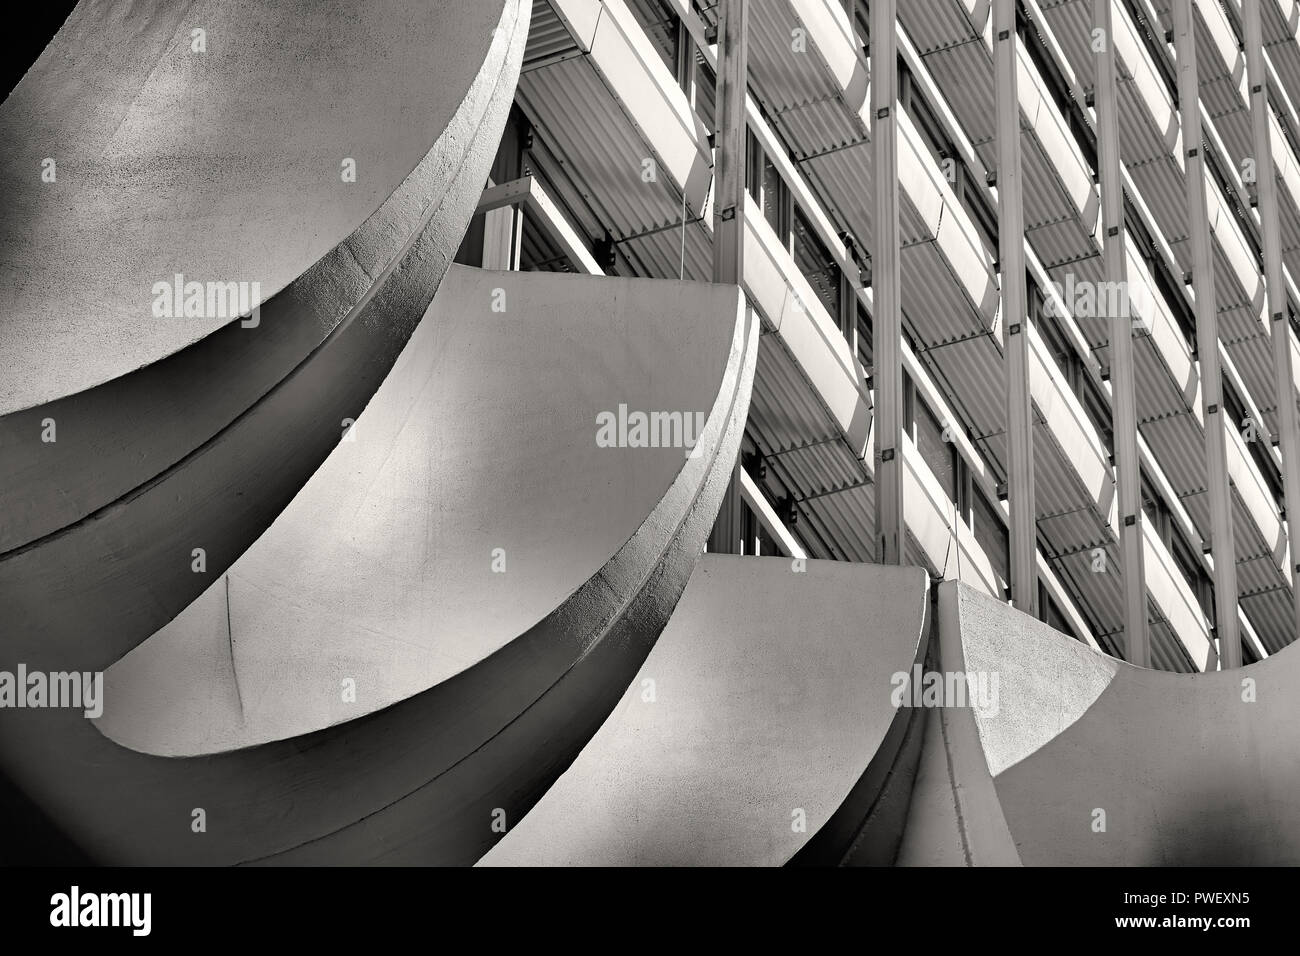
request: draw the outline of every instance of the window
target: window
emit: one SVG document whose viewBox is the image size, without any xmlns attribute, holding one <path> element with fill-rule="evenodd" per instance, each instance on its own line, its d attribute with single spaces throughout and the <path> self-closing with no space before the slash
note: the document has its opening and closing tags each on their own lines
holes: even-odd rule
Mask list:
<svg viewBox="0 0 1300 956">
<path fill-rule="evenodd" d="M 801 210 L 795 208 L 792 236 L 794 257 L 798 267 L 829 314 L 837 320 L 840 313 L 840 301 L 841 287 L 839 266 L 822 243 Z"/>
<path fill-rule="evenodd" d="M 994 504 L 977 487 L 972 497 L 972 517 L 974 525 L 972 530 L 977 541 L 1004 582 L 1009 580 L 1009 548 L 1007 532 L 999 516 L 1000 509 Z"/>
<path fill-rule="evenodd" d="M 716 75 L 714 71 L 703 58 L 702 54 L 697 51 L 695 98 L 695 110 L 709 133 L 714 133 L 716 129 L 714 124 Z"/>
<path fill-rule="evenodd" d="M 857 339 L 859 359 L 865 369 L 873 369 L 873 327 L 871 318 L 863 302 L 855 296 L 858 326 L 858 335 Z"/>
<path fill-rule="evenodd" d="M 1030 314 L 1034 316 L 1034 323 L 1064 380 L 1075 394 L 1079 395 L 1082 384 L 1082 363 L 1061 327 L 1059 319 L 1054 315 L 1048 315 L 1045 310 L 1045 299 L 1037 284 L 1030 279 L 1027 286 L 1030 303 Z"/>
<path fill-rule="evenodd" d="M 1144 472 L 1140 472 L 1140 477 L 1142 504 L 1142 509 L 1160 539 L 1168 545 L 1171 529 L 1171 516 L 1169 511 L 1155 487 Z"/>
<path fill-rule="evenodd" d="M 1080 397 L 1085 411 L 1101 439 L 1105 448 L 1113 450 L 1113 433 L 1110 410 L 1104 398 L 1090 380 L 1084 380 L 1083 385 L 1083 393 Z"/>
<path fill-rule="evenodd" d="M 1261 660 L 1256 653 L 1253 644 L 1250 640 L 1242 639 L 1242 649 L 1243 653 L 1242 657 L 1243 665 L 1247 665 L 1255 663 Z"/>
<path fill-rule="evenodd" d="M 950 501 L 958 502 L 957 485 L 956 450 L 952 442 L 944 439 L 944 425 L 932 412 L 926 403 L 919 396 L 914 399 L 913 406 L 915 413 L 915 439 L 918 451 L 940 484 Z"/>
<path fill-rule="evenodd" d="M 1263 424 L 1252 421 L 1244 403 L 1230 382 L 1224 381 L 1222 387 L 1222 400 L 1226 418 L 1237 430 L 1243 441 L 1244 447 L 1271 491 L 1276 505 L 1280 508 L 1284 507 L 1284 489 L 1269 453 L 1269 437 Z"/>
<path fill-rule="evenodd" d="M 765 154 L 762 165 L 763 212 L 767 221 L 783 244 L 788 245 L 790 228 L 786 209 L 788 189 L 775 166 Z"/>
<path fill-rule="evenodd" d="M 1201 610 L 1213 620 L 1213 587 L 1193 548 L 1179 531 L 1174 530 L 1170 536 L 1169 545 L 1172 556 L 1196 598 Z"/>
<path fill-rule="evenodd" d="M 1058 317 L 1046 314 L 1043 307 L 1044 301 L 1041 290 L 1031 281 L 1029 285 L 1032 313 L 1035 317 L 1035 324 L 1066 383 L 1080 401 L 1091 423 L 1107 449 L 1113 449 L 1113 434 L 1110 407 L 1104 395 L 1084 372 L 1083 362 L 1069 341 Z"/>
<path fill-rule="evenodd" d="M 777 169 L 752 132 L 747 132 L 746 188 L 748 192 L 783 245 L 789 248 L 789 216 L 786 208 L 789 203 L 789 190 Z"/>
<path fill-rule="evenodd" d="M 752 132 L 746 129 L 746 157 L 745 184 L 748 194 L 755 203 L 761 206 L 763 198 L 763 186 L 761 170 L 765 158 L 762 150 Z"/>
<path fill-rule="evenodd" d="M 1058 631 L 1078 639 L 1068 620 L 1060 608 L 1050 595 L 1043 583 L 1039 581 L 1039 600 L 1040 616 L 1043 622 Z"/>
<path fill-rule="evenodd" d="M 660 0 L 630 0 L 628 6 L 640 24 L 651 44 L 659 54 L 670 71 L 676 73 L 677 59 L 678 21 L 676 15 Z"/>
</svg>

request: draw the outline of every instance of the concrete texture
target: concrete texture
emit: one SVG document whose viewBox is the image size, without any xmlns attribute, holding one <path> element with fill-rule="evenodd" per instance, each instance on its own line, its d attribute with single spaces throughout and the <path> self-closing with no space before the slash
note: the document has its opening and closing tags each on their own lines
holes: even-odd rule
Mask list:
<svg viewBox="0 0 1300 956">
<path fill-rule="evenodd" d="M 990 772 L 996 777 L 1029 756 L 1076 723 L 1104 692 L 1120 667 L 1120 661 L 1099 653 L 1082 643 L 1068 639 L 1050 627 L 1024 613 L 1008 614 L 1006 605 L 975 592 L 957 588 L 964 669 L 967 673 L 998 676 L 999 697 L 996 708 L 973 708 L 977 732 Z M 1028 648 L 1036 648 L 1038 653 L 1026 654 Z"/>
<path fill-rule="evenodd" d="M 612 459 L 607 467 L 590 458 L 585 484 L 537 486 L 525 467 L 558 481 L 574 477 L 561 459 L 566 451 L 583 456 L 577 424 L 545 405 L 561 373 L 584 380 L 591 401 L 664 401 L 664 385 L 712 395 L 697 457 L 675 449 L 674 465 L 643 463 L 662 482 L 637 522 L 624 513 L 596 516 L 623 525 L 628 534 L 577 588 L 527 560 L 542 550 L 536 542 L 520 541 L 531 611 L 483 608 L 481 643 L 462 633 L 446 636 L 462 658 L 442 660 L 423 677 L 454 676 L 373 712 L 302 735 L 207 756 L 180 758 L 142 754 L 107 739 L 87 719 L 66 710 L 14 710 L 0 726 L 0 757 L 7 772 L 90 857 L 112 863 L 472 863 L 496 841 L 495 813 L 514 821 L 545 791 L 604 720 L 648 653 L 686 584 L 732 471 L 746 414 L 757 347 L 757 327 L 735 288 L 532 274 L 457 273 L 437 308 L 448 310 L 445 354 L 429 358 L 424 338 L 399 367 L 414 380 L 397 382 L 379 398 L 369 439 L 362 421 L 355 441 L 377 443 L 322 478 L 349 482 L 352 467 L 372 468 L 390 428 L 396 473 L 408 478 L 425 467 L 403 442 L 420 440 L 427 459 L 457 451 L 440 476 L 465 468 L 479 483 L 395 494 L 394 485 L 376 488 L 322 515 L 322 547 L 338 521 L 359 534 L 368 520 L 430 522 L 422 531 L 448 530 L 442 511 L 474 508 L 457 496 L 479 495 L 507 510 L 586 496 L 590 506 L 608 500 L 602 486 L 626 475 L 619 449 L 599 449 Z M 171 712 L 181 736 L 198 732 L 186 720 L 225 718 L 231 666 L 212 650 L 220 641 L 220 617 L 199 618 L 189 643 L 160 641 L 153 665 L 201 694 L 195 710 Z M 35 668 L 84 668 L 94 641 L 63 643 L 7 639 L 3 651 Z M 482 357 L 467 340 L 481 337 L 498 346 L 492 358 L 517 376 L 513 387 L 489 394 L 499 375 L 467 360 Z M 694 383 L 664 372 L 666 348 L 676 355 L 683 335 L 704 353 L 684 363 L 701 377 Z M 311 544 L 289 542 L 309 584 L 324 586 L 327 570 L 310 564 Z M 452 403 L 428 420 L 415 414 L 426 386 Z M 569 543 L 563 535 L 548 544 L 589 562 L 601 542 Z M 532 429 L 529 448 L 497 447 L 493 441 L 519 438 L 517 416 Z M 378 657 L 393 653 L 391 642 L 353 631 Z M 503 286 L 512 312 L 490 313 L 491 290 Z M 142 680 L 116 685 L 159 707 Z M 420 608 L 389 589 L 379 599 L 403 611 Z M 270 600 L 240 606 L 282 622 Z M 328 666 L 295 655 L 287 663 L 327 674 Z M 207 811 L 207 833 L 190 829 L 192 809 Z M 560 370 L 535 359 L 546 354 L 563 365 L 565 347 L 576 354 Z M 527 629 L 494 651 L 506 626 Z M 344 544 L 365 564 L 364 537 Z M 680 302 L 689 314 L 667 319 L 661 309 Z M 414 550 L 434 543 L 422 532 L 407 540 Z M 130 705 L 111 695 L 105 713 Z M 252 648 L 273 635 L 249 631 Z M 536 603 L 558 595 L 562 602 L 549 610 Z M 424 384 L 439 371 L 453 384 Z M 461 588 L 484 585 L 466 571 Z M 373 471 L 375 485 L 386 485 L 383 466 Z M 425 321 L 438 341 L 439 315 Z M 594 445 L 595 420 L 582 429 Z M 407 690 L 395 677 L 387 693 Z M 636 450 L 655 460 L 660 448 Z M 438 429 L 464 429 L 459 439 Z M 397 513 L 375 514 L 382 502 Z M 410 417 L 394 412 L 405 401 Z"/>
<path fill-rule="evenodd" d="M 258 280 L 267 299 L 282 290 L 361 226 L 412 172 L 450 125 L 486 60 L 498 22 L 510 27 L 516 3 L 477 0 L 341 2 L 214 0 L 168 3 L 152 1 L 127 4 L 80 3 L 0 109 L 0 189 L 5 213 L 0 219 L 0 336 L 0 414 L 42 404 L 122 376 L 174 353 L 227 324 L 221 319 L 159 320 L 151 315 L 151 284 L 180 272 L 199 280 Z M 339 165 L 346 156 L 357 160 L 357 182 L 342 182 Z M 41 181 L 44 157 L 57 160 L 57 182 Z M 193 52 L 191 32 L 206 30 L 206 52 Z"/>
<path fill-rule="evenodd" d="M 1019 860 L 1028 865 L 1291 865 L 1300 864 L 1300 751 L 1295 732 L 1300 710 L 1293 691 L 1300 674 L 1300 654 L 1290 647 L 1262 662 L 1237 670 L 1185 675 L 1143 670 L 1108 658 L 985 596 L 951 583 L 940 586 L 940 626 L 945 667 L 996 670 L 1001 676 L 998 715 L 960 708 L 942 711 L 947 737 L 930 741 L 904 843 L 903 862 L 1005 863 Z M 946 755 L 955 814 L 947 815 L 935 765 L 939 754 Z M 952 816 L 956 817 L 964 860 L 951 850 Z"/>
<path fill-rule="evenodd" d="M 920 647 L 928 582 L 922 570 L 809 560 L 803 573 L 794 573 L 789 559 L 706 555 L 700 562 L 667 628 L 609 719 L 555 785 L 482 861 L 484 865 L 780 865 L 788 862 L 837 814 L 901 713 L 890 704 L 891 675 L 910 670 Z M 795 810 L 806 814 L 806 832 L 793 828 Z"/>
<path fill-rule="evenodd" d="M 467 4 L 466 20 L 443 21 L 456 7 L 370 5 L 349 31 L 326 16 L 321 31 L 338 29 L 329 44 L 312 33 L 292 32 L 306 46 L 279 51 L 260 76 L 272 88 L 279 77 L 313 118 L 309 96 L 339 98 L 319 80 L 333 74 L 317 58 L 375 75 L 357 88 L 368 93 L 359 117 L 352 107 L 302 123 L 326 140 L 353 143 L 383 117 L 396 128 L 376 143 L 392 145 L 392 156 L 374 170 L 380 191 L 359 165 L 358 184 L 339 184 L 336 162 L 324 178 L 330 189 L 359 187 L 363 181 L 370 206 L 363 216 L 352 198 L 340 203 L 352 218 L 307 226 L 280 209 L 277 203 L 301 201 L 303 213 L 330 203 L 269 173 L 265 181 L 245 170 L 239 181 L 247 191 L 259 186 L 276 198 L 268 207 L 305 234 L 332 237 L 338 229 L 354 228 L 314 262 L 285 254 L 271 261 L 305 269 L 265 305 L 256 330 L 227 324 L 177 353 L 166 332 L 148 346 L 153 363 L 91 389 L 0 418 L 0 609 L 15 630 L 42 636 L 47 644 L 79 641 L 99 629 L 95 666 L 104 667 L 164 624 L 214 581 L 278 515 L 338 442 L 343 418 L 357 418 L 422 316 L 465 229 L 512 98 L 528 24 L 528 5 L 500 4 L 481 25 L 486 5 Z M 405 73 L 442 77 L 427 123 L 411 116 Z M 349 36 L 367 56 L 376 38 L 403 36 L 387 69 L 367 70 L 358 52 L 339 49 Z M 309 134 L 273 136 L 260 120 L 249 128 L 270 139 L 246 144 L 286 141 L 286 168 L 301 172 Z M 177 175 L 174 199 L 183 211 L 215 187 L 197 173 Z M 192 81 L 196 91 L 232 96 L 240 90 L 209 74 L 241 64 L 217 58 Z M 220 249 L 242 248 L 202 218 L 182 245 L 205 242 Z M 425 62 L 431 37 L 454 37 L 457 53 L 431 72 Z M 42 90 L 40 62 L 23 82 L 29 87 L 13 109 L 28 108 Z M 105 351 L 106 338 L 94 325 L 81 324 L 84 348 Z M 42 418 L 56 419 L 59 442 L 40 442 Z M 206 549 L 206 573 L 191 572 L 191 550 Z M 228 225 L 238 227 L 245 212 L 236 189 Z M 35 216 L 45 208 L 33 198 L 22 214 Z M 334 125 L 355 120 L 357 131 L 344 135 Z M 50 371 L 58 390 L 77 387 Z M 124 94 L 116 87 L 103 94 L 111 103 Z M 180 68 L 166 62 L 151 76 Z M 248 103 L 225 104 L 238 115 Z M 135 254 L 145 262 L 147 242 Z"/>
<path fill-rule="evenodd" d="M 960 791 L 956 784 L 950 762 L 944 708 L 931 708 L 925 712 L 922 752 L 911 796 L 896 862 L 897 866 L 974 866 L 964 829 L 965 822 L 960 813 Z M 1018 863 L 1018 858 L 1009 858 L 1004 863 Z"/>
<path fill-rule="evenodd" d="M 107 736 L 132 749 L 168 755 L 189 755 L 241 748 L 302 734 L 377 710 L 427 689 L 478 663 L 541 620 L 603 567 L 668 491 L 686 463 L 683 448 L 602 448 L 595 443 L 597 414 L 618 408 L 675 410 L 705 419 L 711 410 L 736 329 L 705 317 L 737 315 L 736 291 L 719 286 L 473 270 L 453 265 L 429 313 L 354 427 L 269 530 L 198 600 L 106 673 L 108 706 L 99 726 Z M 342 701 L 339 682 L 349 677 L 359 685 L 356 702 Z M 494 290 L 501 290 L 508 311 L 493 313 Z"/>
</svg>

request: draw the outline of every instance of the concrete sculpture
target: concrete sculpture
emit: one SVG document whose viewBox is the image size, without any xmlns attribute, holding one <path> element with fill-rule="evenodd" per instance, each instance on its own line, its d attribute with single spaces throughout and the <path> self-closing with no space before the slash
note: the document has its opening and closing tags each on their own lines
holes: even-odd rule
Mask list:
<svg viewBox="0 0 1300 956">
<path fill-rule="evenodd" d="M 31 816 L 13 823 L 93 862 L 190 864 L 737 865 L 1293 864 L 1300 861 L 1294 649 L 1238 671 L 1177 675 L 1132 668 L 962 585 L 913 567 L 701 553 L 737 466 L 763 343 L 771 365 L 792 359 L 804 382 L 830 382 L 800 407 L 835 430 L 790 453 L 843 443 L 855 464 L 870 454 L 868 387 L 848 339 L 827 342 L 781 274 L 792 248 L 773 232 L 745 286 L 775 316 L 765 327 L 738 285 L 450 267 L 487 181 L 519 82 L 533 10 L 530 0 L 235 3 L 80 5 L 0 110 L 0 796 Z M 623 131 L 648 129 L 623 109 L 640 96 L 666 103 L 678 148 L 659 158 L 683 198 L 667 212 L 703 221 L 713 201 L 706 128 L 651 50 L 643 71 L 632 13 L 613 1 L 543 4 L 545 42 L 521 97 L 548 121 L 566 101 L 535 102 L 581 56 L 578 82 L 614 91 Z M 947 523 L 910 519 L 898 548 L 924 556 L 949 540 Z M 834 100 L 862 104 L 865 74 L 846 45 Z M 793 407 L 769 381 L 754 416 L 771 420 Z M 980 308 L 992 322 L 993 272 L 979 264 Z M 786 41 L 760 21 L 757 63 Z M 831 492 L 878 492 L 856 469 Z M 651 155 L 618 170 L 619 182 L 641 184 Z M 839 145 L 807 163 L 851 162 Z M 677 270 L 685 273 L 688 231 L 683 220 Z M 822 45 L 854 30 L 813 30 Z"/>
<path fill-rule="evenodd" d="M 937 624 L 944 671 L 1000 674 L 997 709 L 957 708 L 933 714 L 899 862 L 923 865 L 1293 865 L 1300 860 L 1300 812 L 1292 796 L 1300 782 L 1300 752 L 1294 736 L 1296 655 L 1292 648 L 1246 668 L 1182 676 L 1137 668 L 1098 653 L 1021 614 L 953 582 L 939 587 Z"/>
<path fill-rule="evenodd" d="M 0 607 L 13 630 L 81 644 L 103 622 L 93 662 L 102 668 L 165 623 L 207 587 L 266 527 L 338 442 L 342 421 L 358 416 L 427 307 L 472 213 L 509 108 L 529 21 L 529 5 L 510 3 L 372 4 L 359 16 L 343 8 L 233 3 L 197 10 L 160 3 L 124 8 L 82 3 L 0 110 L 6 149 L 0 168 L 6 207 L 0 245 L 5 322 L 0 325 L 0 446 Z M 180 276 L 183 310 L 193 281 L 197 315 L 157 316 L 155 285 L 175 286 Z M 260 289 L 257 317 L 240 318 L 226 283 Z M 41 154 L 65 156 L 53 182 L 41 181 Z M 449 38 L 430 69 L 429 37 Z M 104 59 L 122 69 L 106 79 Z M 287 19 L 310 27 L 275 29 Z"/>
</svg>

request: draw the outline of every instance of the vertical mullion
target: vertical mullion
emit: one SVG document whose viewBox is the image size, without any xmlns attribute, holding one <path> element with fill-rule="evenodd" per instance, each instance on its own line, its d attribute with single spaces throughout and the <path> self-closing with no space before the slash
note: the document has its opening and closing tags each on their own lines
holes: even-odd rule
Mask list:
<svg viewBox="0 0 1300 956">
<path fill-rule="evenodd" d="M 746 154 L 747 27 L 748 11 L 745 0 L 724 0 L 721 10 L 716 81 L 717 192 L 714 207 L 713 282 L 740 286 L 743 282 Z M 740 464 L 737 460 L 708 542 L 710 553 L 743 554 L 744 521 L 740 485 Z"/>
<path fill-rule="evenodd" d="M 874 301 L 873 332 L 873 364 L 875 429 L 874 456 L 875 481 L 876 559 L 880 564 L 902 564 L 904 540 L 904 508 L 902 474 L 902 372 L 896 97 L 897 67 L 896 40 L 896 0 L 873 0 L 871 7 L 871 61 L 872 139 L 874 170 L 875 232 L 872 267 L 872 282 Z"/>
<path fill-rule="evenodd" d="M 1211 544 L 1214 563 L 1216 628 L 1222 667 L 1241 667 L 1241 648 L 1237 625 L 1237 585 L 1230 491 L 1228 483 L 1225 423 L 1219 353 L 1217 309 L 1205 187 L 1204 156 L 1192 0 L 1173 0 L 1177 79 L 1184 156 L 1187 211 L 1193 261 L 1192 270 L 1196 318 L 1197 352 L 1200 369 L 1206 460 L 1211 517 Z"/>
<path fill-rule="evenodd" d="M 1118 313 L 1109 315 L 1109 347 L 1113 395 L 1112 424 L 1118 492 L 1126 659 L 1137 666 L 1149 667 L 1151 658 L 1147 620 L 1138 451 L 1132 328 L 1126 309 L 1109 308 L 1116 296 L 1098 296 L 1103 311 Z M 1098 161 L 1103 213 L 1103 254 L 1106 278 L 1127 289 L 1127 260 L 1120 150 L 1116 60 L 1112 18 L 1112 0 L 1093 0 L 1094 28 L 1101 30 L 1101 49 L 1095 52 Z"/>
<path fill-rule="evenodd" d="M 1037 617 L 1036 535 L 1032 419 L 1028 366 L 1028 343 L 1024 249 L 1024 227 L 1018 93 L 1017 89 L 1018 47 L 1015 0 L 994 0 L 994 31 L 997 134 L 1000 285 L 1006 368 L 1006 403 L 1008 442 L 1008 491 L 1010 514 L 1011 597 L 1015 607 Z"/>
<path fill-rule="evenodd" d="M 1300 552 L 1295 531 L 1300 525 L 1300 416 L 1297 412 L 1293 375 L 1287 299 L 1283 277 L 1278 199 L 1270 140 L 1268 86 L 1263 57 L 1260 0 L 1243 0 L 1247 68 L 1258 196 L 1257 205 L 1261 217 L 1264 266 L 1275 389 L 1278 412 L 1277 430 L 1283 458 L 1282 474 L 1289 546 L 1289 559 L 1296 632 L 1300 634 Z"/>
</svg>

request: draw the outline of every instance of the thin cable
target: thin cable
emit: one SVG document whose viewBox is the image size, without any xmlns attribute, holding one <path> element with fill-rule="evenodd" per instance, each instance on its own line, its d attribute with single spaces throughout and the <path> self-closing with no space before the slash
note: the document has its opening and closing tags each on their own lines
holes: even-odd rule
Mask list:
<svg viewBox="0 0 1300 956">
<path fill-rule="evenodd" d="M 679 272 L 679 281 L 684 280 L 684 254 L 686 223 L 686 195 L 684 187 L 682 191 L 681 234 L 680 259 Z"/>
<path fill-rule="evenodd" d="M 958 582 L 962 580 L 961 556 L 959 537 L 958 514 L 958 506 L 956 500 L 953 501 L 953 538 L 956 545 L 957 577 Z"/>
</svg>

